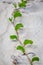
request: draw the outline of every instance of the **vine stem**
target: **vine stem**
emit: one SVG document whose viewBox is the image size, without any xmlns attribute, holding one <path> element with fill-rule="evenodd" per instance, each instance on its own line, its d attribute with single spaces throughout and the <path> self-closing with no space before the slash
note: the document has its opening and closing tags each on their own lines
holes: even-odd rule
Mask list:
<svg viewBox="0 0 43 65">
<path fill-rule="evenodd" d="M 18 38 L 19 43 L 25 48 L 25 46 L 24 46 L 19 38 L 19 33 L 16 31 L 15 31 Z M 33 65 L 30 58 L 29 57 L 26 51 L 25 50 L 25 54 L 27 58 L 30 63 L 30 65 Z M 13 23 L 11 22 L 15 28 L 15 22 L 14 24 L 15 19 L 14 18 Z M 16 65 L 16 64 L 15 63 L 15 65 Z"/>
<path fill-rule="evenodd" d="M 19 37 L 19 33 L 16 31 L 18 38 L 19 43 L 25 48 L 21 41 L 20 41 Z M 31 61 L 29 57 L 26 52 L 25 50 L 25 54 L 27 58 L 31 65 Z"/>
<path fill-rule="evenodd" d="M 25 54 L 27 58 L 30 63 L 30 65 L 33 65 L 32 62 L 27 53 L 25 47 L 19 38 L 19 34 L 18 31 L 15 30 L 16 34 L 18 39 L 17 39 L 22 46 L 24 47 L 25 51 L 24 56 Z M 15 19 L 14 17 L 13 22 L 11 22 L 15 28 L 15 21 L 14 23 Z M 15 11 L 18 10 L 21 8 L 16 9 L 17 8 L 14 9 Z M 14 11 L 13 11 L 12 16 L 14 12 Z M 16 65 L 16 64 L 15 63 L 15 65 Z"/>
</svg>

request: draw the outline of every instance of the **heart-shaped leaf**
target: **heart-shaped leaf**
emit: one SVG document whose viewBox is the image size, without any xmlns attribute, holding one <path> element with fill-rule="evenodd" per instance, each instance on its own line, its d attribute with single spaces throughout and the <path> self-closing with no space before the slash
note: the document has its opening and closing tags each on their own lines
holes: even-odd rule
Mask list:
<svg viewBox="0 0 43 65">
<path fill-rule="evenodd" d="M 12 35 L 11 34 L 10 39 L 14 40 L 18 38 L 17 37 L 16 35 Z"/>
<path fill-rule="evenodd" d="M 37 61 L 39 61 L 39 57 L 33 57 L 32 60 L 32 62 Z"/>
<path fill-rule="evenodd" d="M 23 27 L 23 25 L 24 24 L 20 23 L 16 25 L 15 28 L 16 31 Z"/>
<path fill-rule="evenodd" d="M 18 10 L 17 10 L 13 13 L 13 17 L 16 18 L 17 17 L 21 17 L 22 15 L 20 11 Z"/>
<path fill-rule="evenodd" d="M 27 1 L 26 0 L 22 0 L 20 1 L 22 2 L 17 5 L 21 8 L 26 7 Z"/>
<path fill-rule="evenodd" d="M 24 42 L 24 45 L 31 44 L 33 44 L 33 41 L 31 40 L 26 39 Z"/>
<path fill-rule="evenodd" d="M 24 47 L 19 45 L 18 47 L 17 45 L 17 50 L 19 50 L 23 52 L 24 54 L 25 50 Z"/>
<path fill-rule="evenodd" d="M 19 5 L 18 3 L 19 7 L 24 8 L 22 7 L 26 7 L 26 4 L 24 3 L 19 3 Z"/>
</svg>

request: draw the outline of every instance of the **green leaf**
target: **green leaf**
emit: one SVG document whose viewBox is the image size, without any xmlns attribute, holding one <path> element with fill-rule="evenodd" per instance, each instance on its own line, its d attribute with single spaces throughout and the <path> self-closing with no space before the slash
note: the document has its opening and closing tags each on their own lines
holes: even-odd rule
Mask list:
<svg viewBox="0 0 43 65">
<path fill-rule="evenodd" d="M 10 39 L 14 40 L 18 38 L 17 37 L 16 35 L 12 35 L 11 34 Z"/>
<path fill-rule="evenodd" d="M 15 28 L 16 31 L 23 27 L 23 25 L 24 24 L 20 23 L 16 25 Z"/>
<path fill-rule="evenodd" d="M 31 44 L 33 44 L 33 41 L 31 40 L 26 39 L 24 42 L 24 45 Z"/>
<path fill-rule="evenodd" d="M 13 15 L 14 18 L 19 17 L 23 16 L 22 15 L 20 11 L 18 10 L 16 10 Z"/>
<path fill-rule="evenodd" d="M 16 8 L 17 8 L 17 4 L 15 3 L 12 5 Z"/>
<path fill-rule="evenodd" d="M 24 54 L 25 50 L 22 46 L 19 46 L 21 45 L 17 46 L 17 50 L 19 50 L 23 52 Z"/>
<path fill-rule="evenodd" d="M 19 7 L 22 8 L 26 7 L 27 1 L 28 0 L 21 0 L 21 3 L 18 4 Z"/>
<path fill-rule="evenodd" d="M 39 61 L 39 57 L 33 57 L 32 60 L 32 62 L 37 61 Z"/>
<path fill-rule="evenodd" d="M 17 5 L 21 8 L 22 8 L 26 7 L 26 3 L 24 2 L 20 3 Z"/>
<path fill-rule="evenodd" d="M 12 18 L 9 18 L 9 21 L 12 22 Z"/>
</svg>

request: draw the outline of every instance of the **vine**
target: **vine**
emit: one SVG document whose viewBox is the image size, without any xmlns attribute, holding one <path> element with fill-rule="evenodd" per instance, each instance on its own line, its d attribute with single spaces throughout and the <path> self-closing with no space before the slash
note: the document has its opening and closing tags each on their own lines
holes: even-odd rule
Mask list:
<svg viewBox="0 0 43 65">
<path fill-rule="evenodd" d="M 33 41 L 28 39 L 25 39 L 23 43 L 21 41 L 19 38 L 19 34 L 18 31 L 22 28 L 24 27 L 22 23 L 19 23 L 15 25 L 15 19 L 18 17 L 22 17 L 22 14 L 20 10 L 18 9 L 25 8 L 27 4 L 27 1 L 25 0 L 20 0 L 22 1 L 18 3 L 18 7 L 20 8 L 17 8 L 17 4 L 15 3 L 13 3 L 13 5 L 15 9 L 14 10 L 11 18 L 9 18 L 9 21 L 12 23 L 16 33 L 16 35 L 14 34 L 15 35 L 10 35 L 10 39 L 12 40 L 16 40 L 19 41 L 20 45 L 17 46 L 16 49 L 21 51 L 23 54 L 24 55 L 25 55 L 30 63 L 30 65 L 33 65 L 34 60 L 35 61 L 39 61 L 39 57 L 35 56 L 31 58 L 33 59 L 30 59 L 28 55 L 29 55 L 29 53 L 26 52 L 25 46 L 30 44 L 31 46 L 33 43 Z M 13 63 L 16 65 L 16 64 L 15 60 Z M 30 51 L 30 54 L 34 54 L 35 53 L 31 53 Z"/>
</svg>

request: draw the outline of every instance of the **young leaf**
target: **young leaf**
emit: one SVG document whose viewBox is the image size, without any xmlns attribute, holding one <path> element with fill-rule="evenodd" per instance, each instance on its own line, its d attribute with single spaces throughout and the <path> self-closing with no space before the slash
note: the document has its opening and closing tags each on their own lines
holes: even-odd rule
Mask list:
<svg viewBox="0 0 43 65">
<path fill-rule="evenodd" d="M 12 35 L 11 34 L 10 39 L 14 40 L 18 38 L 17 37 L 16 35 Z"/>
<path fill-rule="evenodd" d="M 23 25 L 24 24 L 20 23 L 16 25 L 15 28 L 16 31 L 23 27 Z"/>
<path fill-rule="evenodd" d="M 26 7 L 26 3 L 24 2 L 20 3 L 17 5 L 21 8 Z"/>
<path fill-rule="evenodd" d="M 9 18 L 9 21 L 12 22 L 12 18 Z"/>
<path fill-rule="evenodd" d="M 21 0 L 21 3 L 18 3 L 18 6 L 21 8 L 26 7 L 27 1 L 28 0 Z"/>
<path fill-rule="evenodd" d="M 24 45 L 31 44 L 33 44 L 33 41 L 31 40 L 26 39 L 24 42 Z"/>
<path fill-rule="evenodd" d="M 12 5 L 16 8 L 17 8 L 17 4 L 15 3 Z"/>
<path fill-rule="evenodd" d="M 25 50 L 22 46 L 19 46 L 21 45 L 17 46 L 17 50 L 19 50 L 23 52 L 24 54 Z"/>
<path fill-rule="evenodd" d="M 14 18 L 19 17 L 23 16 L 22 15 L 20 11 L 18 10 L 16 10 L 13 15 Z"/>
<path fill-rule="evenodd" d="M 33 57 L 32 60 L 32 62 L 37 61 L 39 61 L 39 57 Z"/>
</svg>

